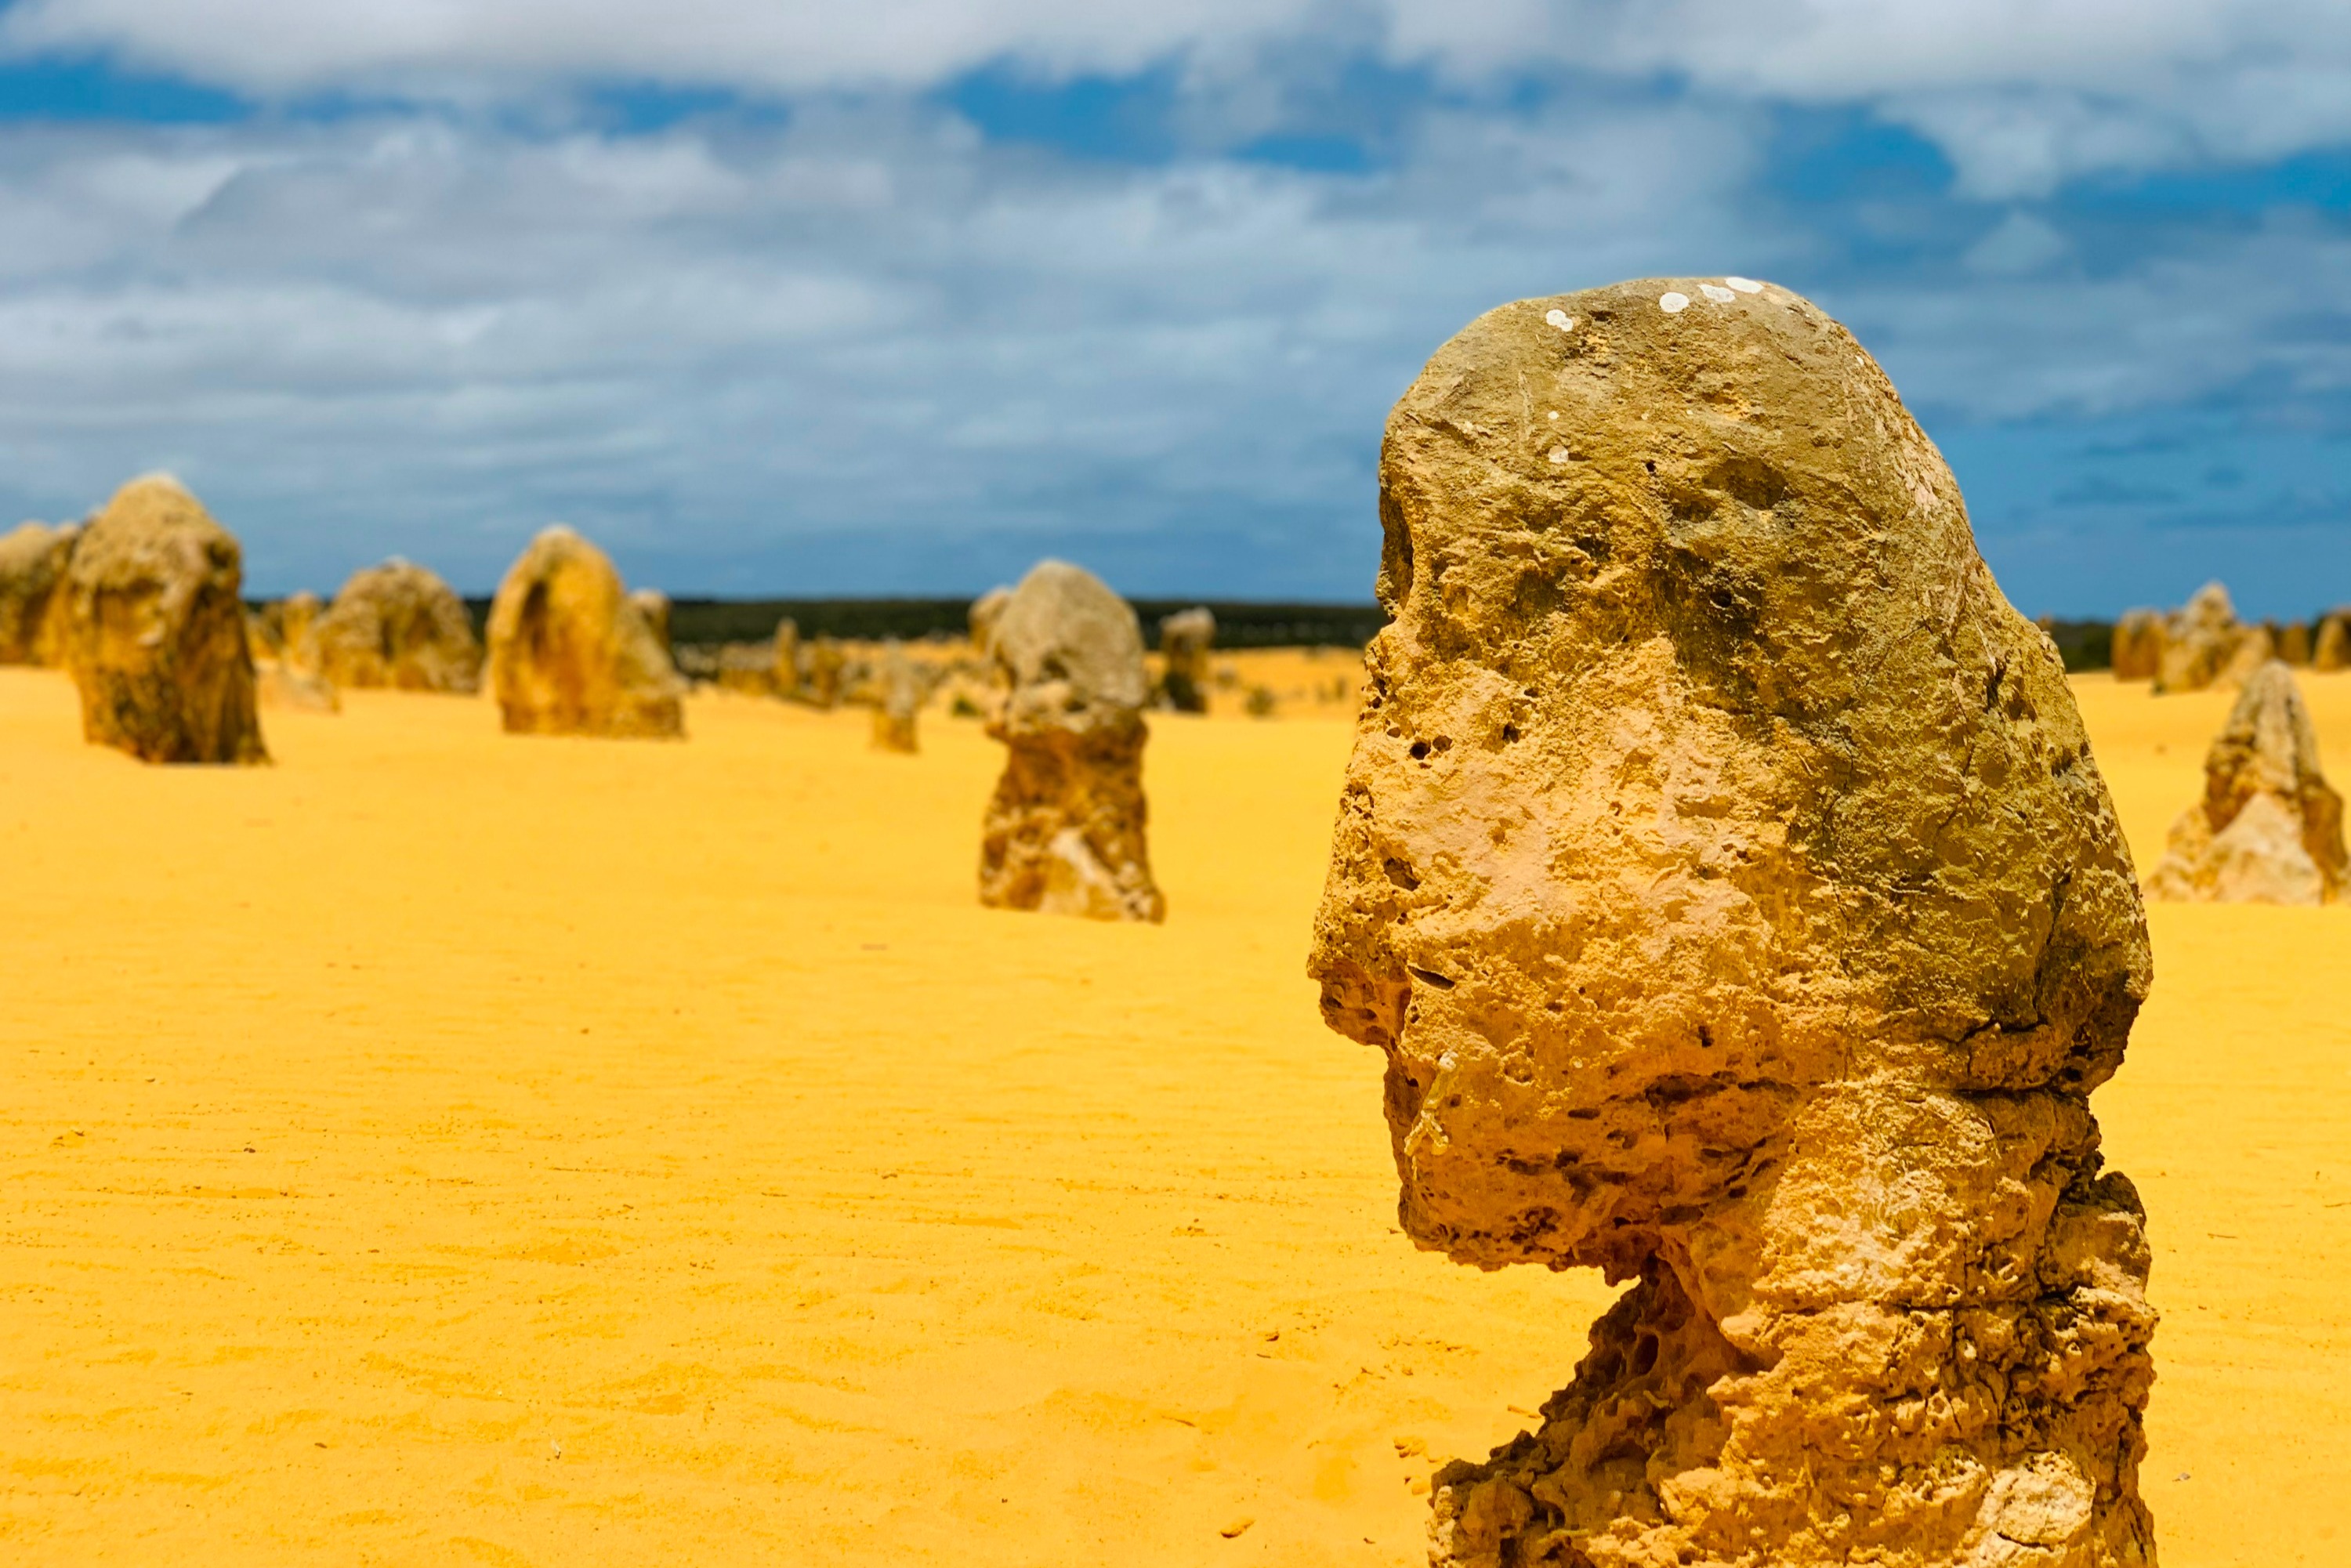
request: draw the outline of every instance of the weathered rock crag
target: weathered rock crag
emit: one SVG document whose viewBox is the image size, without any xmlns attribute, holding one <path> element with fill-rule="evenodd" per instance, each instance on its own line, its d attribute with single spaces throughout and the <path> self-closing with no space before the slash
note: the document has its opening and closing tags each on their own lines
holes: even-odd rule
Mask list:
<svg viewBox="0 0 2351 1568">
<path fill-rule="evenodd" d="M 840 705 L 842 695 L 847 655 L 838 640 L 828 636 L 817 636 L 807 646 L 807 666 L 800 683 L 801 699 L 812 706 L 828 712 Z"/>
<path fill-rule="evenodd" d="M 985 643 L 997 682 L 987 732 L 1008 747 L 1007 765 L 986 810 L 980 873 L 981 903 L 993 906 L 1154 923 L 1165 917 L 1165 900 L 1150 872 L 1145 836 L 1146 806 L 1141 774 L 1148 685 L 1139 626 L 1133 609 L 1100 580 L 1074 565 L 1047 559 L 1030 570 L 987 629 Z"/>
<path fill-rule="evenodd" d="M 1166 706 L 1175 711 L 1199 714 L 1207 711 L 1207 693 L 1210 683 L 1210 657 L 1217 628 L 1213 612 L 1205 607 L 1194 607 L 1163 617 L 1159 625 L 1161 653 L 1165 666 L 1160 688 Z"/>
<path fill-rule="evenodd" d="M 245 631 L 240 547 L 178 481 L 158 474 L 125 485 L 75 541 L 67 572 L 59 652 L 79 691 L 85 737 L 151 762 L 252 764 L 268 761 L 257 719 L 254 669 Z"/>
<path fill-rule="evenodd" d="M 923 674 L 894 640 L 884 651 L 880 674 L 878 698 L 872 708 L 872 746 L 877 749 L 911 754 L 919 751 L 917 723 L 925 695 Z"/>
<path fill-rule="evenodd" d="M 494 597 L 487 624 L 491 683 L 507 732 L 622 737 L 677 737 L 683 736 L 682 684 L 669 657 L 604 553 L 568 527 L 543 529 L 510 568 Z"/>
<path fill-rule="evenodd" d="M 673 654 L 672 622 L 672 601 L 664 592 L 652 587 L 641 587 L 629 592 L 629 601 L 634 606 L 665 654 Z"/>
<path fill-rule="evenodd" d="M 79 525 L 53 527 L 27 521 L 0 538 L 0 664 L 54 665 L 59 662 L 67 601 L 62 591 Z"/>
<path fill-rule="evenodd" d="M 297 663 L 337 686 L 468 694 L 478 689 L 484 653 L 463 601 L 455 590 L 430 570 L 397 558 L 354 573 L 308 628 L 309 649 Z"/>
<path fill-rule="evenodd" d="M 2351 667 L 2351 612 L 2336 611 L 2321 617 L 2314 641 L 2312 668 L 2317 673 L 2335 673 Z"/>
<path fill-rule="evenodd" d="M 304 590 L 290 594 L 274 607 L 282 659 L 291 667 L 302 673 L 314 675 L 319 673 L 320 653 L 316 637 L 317 626 L 327 606 L 313 591 Z"/>
<path fill-rule="evenodd" d="M 2114 628 L 2110 659 L 2112 673 L 2118 681 L 2155 680 L 2161 673 L 2164 651 L 2165 622 L 2157 611 L 2135 608 L 2123 613 Z"/>
<path fill-rule="evenodd" d="M 2351 864 L 2346 864 L 2341 798 L 2324 779 L 2312 719 L 2289 667 L 2273 660 L 2249 678 L 2207 755 L 2205 796 L 2174 821 L 2164 858 L 2147 879 L 2148 894 L 2166 901 L 2316 904 L 2335 903 L 2351 890 Z"/>
<path fill-rule="evenodd" d="M 2128 1181 L 2103 1171 L 2088 1093 L 2115 1071 L 2148 980 L 2148 946 L 2131 862 L 2052 644 L 2008 605 L 1976 552 L 1957 485 L 1879 369 L 1844 329 L 1792 293 L 1737 279 L 1634 283 L 1491 310 L 1440 350 L 1390 416 L 1381 462 L 1382 601 L 1394 618 L 1366 651 L 1366 687 L 1310 963 L 1332 1028 L 1382 1050 L 1403 1227 L 1420 1245 L 1479 1266 L 1594 1267 L 1637 1284 L 1592 1329 L 1590 1352 L 1533 1432 L 1436 1477 L 1431 1559 L 1463 1568 L 2033 1564 L 2045 1568 L 2141 1568 L 2155 1552 L 2137 1479 L 2151 1369 L 2143 1211 Z"/>
<path fill-rule="evenodd" d="M 2188 604 L 2167 618 L 2156 688 L 2159 692 L 2193 692 L 2226 680 L 2241 681 L 2271 656 L 2266 639 L 2258 629 L 2245 626 L 2239 620 L 2224 586 L 2214 580 L 2199 589 Z"/>
<path fill-rule="evenodd" d="M 994 627 L 1012 600 L 1013 589 L 1000 585 L 991 589 L 972 602 L 967 611 L 968 633 L 975 650 L 984 657 L 988 652 L 988 643 Z"/>
</svg>

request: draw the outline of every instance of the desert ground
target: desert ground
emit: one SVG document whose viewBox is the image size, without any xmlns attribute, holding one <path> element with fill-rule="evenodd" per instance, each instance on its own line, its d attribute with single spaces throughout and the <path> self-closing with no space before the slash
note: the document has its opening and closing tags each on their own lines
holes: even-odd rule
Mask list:
<svg viewBox="0 0 2351 1568">
<path fill-rule="evenodd" d="M 1472 1271 L 1416 1251 L 1397 1231 L 1376 1056 L 1323 1030 L 1301 966 L 1349 727 L 1350 654 L 1222 654 L 1239 674 L 1207 719 L 1156 716 L 1147 765 L 1163 928 L 983 911 L 974 900 L 977 824 L 1000 755 L 972 720 L 926 715 L 920 757 L 869 751 L 866 718 L 722 694 L 692 698 L 684 744 L 507 738 L 486 700 L 351 691 L 340 716 L 268 711 L 269 768 L 162 768 L 81 744 L 70 685 L 53 672 L 0 670 L 0 847 L 16 890 L 0 904 L 8 981 L 0 1073 L 0 1558 L 11 1563 L 1390 1563 L 1418 1562 L 1433 1466 L 1509 1437 L 1568 1375 L 1609 1292 L 1593 1275 Z M 2351 1555 L 2351 911 L 2155 906 L 2157 983 L 2122 1075 L 2096 1096 L 2110 1156 L 2147 1197 L 2163 1322 L 2146 1480 L 2168 1568 L 2335 1568 Z M 2227 693 L 2164 697 L 2090 674 L 2075 685 L 2141 868 L 2188 801 Z M 2351 781 L 2351 676 L 2304 677 L 2339 783 Z M 1272 720 L 1240 717 L 1247 685 L 1277 694 Z"/>
</svg>

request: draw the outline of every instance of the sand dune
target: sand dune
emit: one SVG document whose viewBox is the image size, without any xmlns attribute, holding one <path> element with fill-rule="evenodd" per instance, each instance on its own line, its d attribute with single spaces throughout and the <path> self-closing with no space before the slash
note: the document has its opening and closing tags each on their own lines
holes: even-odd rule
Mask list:
<svg viewBox="0 0 2351 1568">
<path fill-rule="evenodd" d="M 474 699 L 353 691 L 341 716 L 269 713 L 270 769 L 152 769 L 79 742 L 72 690 L 54 674 L 0 670 L 0 858 L 10 867 L 0 1121 L 0 1556 L 12 1563 L 1398 1563 L 1418 1561 L 1431 1464 L 1507 1437 L 1567 1375 L 1608 1292 L 1591 1276 L 1481 1275 L 1415 1252 L 1396 1231 L 1374 1057 L 1322 1030 L 1301 966 L 1348 727 L 1330 703 L 1277 723 L 1157 717 L 1146 767 L 1166 925 L 1111 925 L 984 911 L 974 901 L 977 825 L 999 754 L 972 722 L 927 717 L 919 758 L 869 752 L 866 718 L 720 695 L 692 699 L 686 745 L 508 738 Z M 2157 908 L 2158 986 L 2122 1077 L 2097 1097 L 2112 1158 L 2147 1195 L 2165 1314 L 2147 1481 L 2170 1568 L 2351 1561 L 2351 1493 L 2339 1478 L 2351 1407 L 2351 910 Z M 2088 676 L 2084 706 L 2141 863 L 2188 800 L 2227 694 L 2163 698 Z M 2337 771 L 2351 772 L 2351 676 L 2305 679 Z"/>
</svg>

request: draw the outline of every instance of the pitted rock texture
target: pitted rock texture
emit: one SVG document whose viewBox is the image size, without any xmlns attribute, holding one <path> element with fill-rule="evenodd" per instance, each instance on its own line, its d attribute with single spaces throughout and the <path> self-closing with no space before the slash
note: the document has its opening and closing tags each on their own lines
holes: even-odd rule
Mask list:
<svg viewBox="0 0 2351 1568">
<path fill-rule="evenodd" d="M 27 521 L 0 538 L 0 664 L 56 665 L 59 661 L 67 601 L 61 591 L 79 526 L 53 527 Z"/>
<path fill-rule="evenodd" d="M 2239 622 L 2224 585 L 2213 580 L 2197 591 L 2186 606 L 2167 617 L 2156 689 L 2164 692 L 2199 691 L 2225 680 L 2241 681 L 2270 656 L 2264 637 Z"/>
<path fill-rule="evenodd" d="M 2160 674 L 2164 650 L 2164 620 L 2158 612 L 2147 609 L 2135 609 L 2125 612 L 2116 622 L 2113 634 L 2110 660 L 2113 674 L 2121 681 L 2154 680 Z"/>
<path fill-rule="evenodd" d="M 2103 1171 L 2088 1094 L 2116 1071 L 2149 976 L 2137 879 L 2052 643 L 2008 605 L 1977 553 L 1956 483 L 1876 365 L 1844 328 L 1793 294 L 1743 280 L 1641 282 L 1499 308 L 1440 349 L 1390 416 L 1381 460 L 1382 604 L 1311 961 L 1330 1026 L 1381 1051 L 1405 1232 L 1463 1263 L 1595 1267 L 1638 1286 L 1593 1330 L 1593 1350 L 1532 1434 L 1437 1478 L 1433 1562 L 1599 1568 L 2151 1564 L 2154 1538 L 2136 1482 L 2151 1368 L 2143 1213 L 2128 1181 Z"/>
<path fill-rule="evenodd" d="M 1198 714 L 1207 712 L 1207 694 L 1210 682 L 1210 658 L 1217 626 L 1213 612 L 1205 607 L 1194 607 L 1161 618 L 1159 645 L 1164 663 L 1162 694 L 1166 706 L 1176 711 Z"/>
<path fill-rule="evenodd" d="M 303 663 L 334 686 L 469 694 L 478 689 L 484 653 L 463 601 L 448 584 L 429 570 L 396 558 L 353 573 L 308 632 L 314 646 Z"/>
<path fill-rule="evenodd" d="M 885 651 L 880 674 L 878 698 L 872 708 L 872 745 L 877 749 L 910 754 L 919 751 L 917 719 L 925 696 L 923 674 L 894 641 Z"/>
<path fill-rule="evenodd" d="M 257 764 L 268 761 L 257 719 L 255 673 L 244 625 L 240 547 L 188 491 L 167 476 L 150 476 L 125 486 L 76 540 L 67 572 L 60 653 L 78 688 L 86 739 L 122 749 L 150 763 Z"/>
<path fill-rule="evenodd" d="M 507 732 L 629 737 L 675 737 L 683 736 L 682 680 L 605 554 L 568 527 L 543 529 L 512 566 L 496 592 L 487 623 L 491 682 Z"/>
<path fill-rule="evenodd" d="M 2249 678 L 2207 756 L 2205 796 L 2176 820 L 2169 833 L 2166 855 L 2147 880 L 2149 895 L 2167 901 L 2315 904 L 2335 903 L 2351 890 L 2351 863 L 2346 863 L 2341 798 L 2324 779 L 2313 722 L 2290 668 L 2273 660 Z"/>
<path fill-rule="evenodd" d="M 980 896 L 986 905 L 1111 919 L 1161 921 L 1165 903 L 1148 865 L 1142 762 L 1147 734 L 1142 710 L 1150 694 L 1139 627 L 1132 607 L 1097 579 L 1068 563 L 1047 559 L 1030 570 L 987 632 L 996 687 L 986 729 L 1008 747 L 1007 765 L 988 804 L 983 828 Z"/>
</svg>

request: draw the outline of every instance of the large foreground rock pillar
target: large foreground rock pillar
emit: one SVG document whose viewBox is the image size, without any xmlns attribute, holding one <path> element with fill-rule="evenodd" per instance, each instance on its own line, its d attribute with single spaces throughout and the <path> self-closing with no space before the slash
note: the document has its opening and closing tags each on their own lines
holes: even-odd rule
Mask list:
<svg viewBox="0 0 2351 1568">
<path fill-rule="evenodd" d="M 1092 575 L 1067 563 L 1047 559 L 1032 570 L 987 627 L 984 644 L 995 672 L 997 693 L 987 732 L 1008 746 L 1007 765 L 988 804 L 983 830 L 980 894 L 985 904 L 1111 919 L 1161 921 L 1165 903 L 1150 873 L 1141 759 L 1147 734 L 1142 712 L 1149 691 L 1138 622 L 1132 608 Z"/>
<path fill-rule="evenodd" d="M 669 656 L 604 553 L 568 527 L 543 529 L 511 568 L 496 592 L 487 623 L 491 681 L 507 732 L 628 737 L 675 737 L 683 735 L 682 684 Z"/>
<path fill-rule="evenodd" d="M 148 762 L 251 764 L 267 761 L 257 718 L 254 667 L 245 630 L 240 546 L 176 480 L 158 474 L 126 485 L 75 541 L 67 570 L 60 653 L 79 690 L 86 739 L 120 748 Z"/>
<path fill-rule="evenodd" d="M 2052 643 L 2008 605 L 1977 553 L 1956 483 L 1882 372 L 1847 331 L 1797 296 L 1740 278 L 1629 284 L 1492 310 L 1440 350 L 1391 415 L 1381 460 L 1382 601 L 1394 618 L 1367 649 L 1366 686 L 1311 961 L 1329 1024 L 1386 1055 L 1385 1102 L 1407 1234 L 1464 1263 L 1593 1267 L 1635 1286 L 1591 1332 L 1591 1350 L 1533 1433 L 1437 1474 L 1431 1539 L 1438 1564 L 1818 1568 L 1850 1563 L 2139 1568 L 2155 1551 L 2137 1483 L 2152 1329 L 2142 1210 L 2129 1181 L 2104 1170 L 2087 1095 L 2115 1071 L 2149 977 L 2135 874 Z"/>
<path fill-rule="evenodd" d="M 2147 879 L 2149 894 L 2167 901 L 2317 904 L 2334 903 L 2351 891 L 2351 863 L 2346 863 L 2342 799 L 2324 779 L 2314 726 L 2290 668 L 2273 660 L 2250 677 L 2207 755 L 2205 796 L 2178 818 L 2170 830 L 2166 855 Z"/>
</svg>

